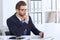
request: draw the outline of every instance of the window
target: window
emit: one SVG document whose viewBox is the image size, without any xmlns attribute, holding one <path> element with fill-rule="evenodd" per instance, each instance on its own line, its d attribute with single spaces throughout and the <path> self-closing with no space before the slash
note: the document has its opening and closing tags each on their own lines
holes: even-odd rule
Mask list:
<svg viewBox="0 0 60 40">
<path fill-rule="evenodd" d="M 29 9 L 29 14 L 31 17 L 34 23 L 40 23 L 41 25 L 42 21 L 42 0 L 30 0 L 29 3 L 30 1 L 29 6 L 30 6 L 29 8 L 30 10 Z"/>
<path fill-rule="evenodd" d="M 31 17 L 33 21 L 33 23 L 41 24 L 44 23 L 57 23 L 57 1 L 55 0 L 29 0 L 28 4 L 29 6 L 29 14 Z"/>
</svg>

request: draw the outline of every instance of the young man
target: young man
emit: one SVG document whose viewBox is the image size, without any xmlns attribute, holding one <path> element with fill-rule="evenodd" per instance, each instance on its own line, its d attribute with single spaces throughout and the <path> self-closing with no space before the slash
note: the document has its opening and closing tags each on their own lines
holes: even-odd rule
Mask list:
<svg viewBox="0 0 60 40">
<path fill-rule="evenodd" d="M 26 3 L 23 1 L 19 1 L 16 5 L 16 13 L 14 15 L 7 19 L 7 23 L 9 30 L 12 36 L 13 35 L 17 36 L 26 35 L 30 35 L 30 31 L 31 31 L 36 35 L 40 35 L 42 38 L 44 35 L 44 33 L 40 31 L 36 28 L 32 22 L 31 17 L 27 15 L 26 14 Z"/>
</svg>

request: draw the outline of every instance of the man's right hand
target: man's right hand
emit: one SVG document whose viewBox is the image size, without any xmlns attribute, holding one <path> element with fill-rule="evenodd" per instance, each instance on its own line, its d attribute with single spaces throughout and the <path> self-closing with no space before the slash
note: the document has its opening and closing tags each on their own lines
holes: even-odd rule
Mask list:
<svg viewBox="0 0 60 40">
<path fill-rule="evenodd" d="M 29 16 L 28 15 L 24 15 L 23 17 L 26 23 L 28 23 L 29 19 Z"/>
</svg>

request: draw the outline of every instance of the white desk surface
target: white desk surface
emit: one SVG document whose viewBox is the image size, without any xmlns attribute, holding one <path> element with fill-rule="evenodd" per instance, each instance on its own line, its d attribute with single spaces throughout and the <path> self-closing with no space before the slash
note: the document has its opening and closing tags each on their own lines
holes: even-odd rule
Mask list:
<svg viewBox="0 0 60 40">
<path fill-rule="evenodd" d="M 41 37 L 36 35 L 34 36 L 20 36 L 25 38 L 23 39 L 18 39 L 21 40 L 55 40 L 51 37 L 43 38 L 39 38 Z M 12 36 L 0 36 L 0 40 L 18 40 L 16 39 L 9 39 L 10 37 L 14 37 Z"/>
</svg>

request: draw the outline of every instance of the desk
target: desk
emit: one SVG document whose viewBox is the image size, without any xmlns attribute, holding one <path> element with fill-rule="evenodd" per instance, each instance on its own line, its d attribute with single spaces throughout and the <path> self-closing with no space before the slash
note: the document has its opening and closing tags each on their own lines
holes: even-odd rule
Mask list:
<svg viewBox="0 0 60 40">
<path fill-rule="evenodd" d="M 15 37 L 13 36 L 0 36 L 0 40 L 53 40 L 53 38 L 52 37 L 44 38 L 40 38 L 40 36 L 36 35 L 34 36 L 20 36 L 21 38 L 25 38 L 23 39 L 8 39 L 11 37 Z"/>
</svg>

